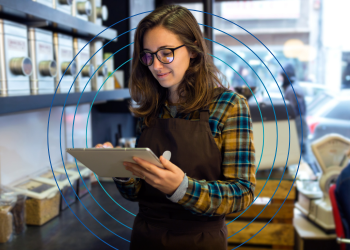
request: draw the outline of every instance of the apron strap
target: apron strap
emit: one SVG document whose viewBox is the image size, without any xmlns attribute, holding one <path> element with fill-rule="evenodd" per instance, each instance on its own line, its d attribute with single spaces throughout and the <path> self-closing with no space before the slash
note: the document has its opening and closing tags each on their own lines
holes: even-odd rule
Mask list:
<svg viewBox="0 0 350 250">
<path fill-rule="evenodd" d="M 200 121 L 208 122 L 209 120 L 209 110 L 208 106 L 206 106 L 199 111 L 200 113 Z"/>
</svg>

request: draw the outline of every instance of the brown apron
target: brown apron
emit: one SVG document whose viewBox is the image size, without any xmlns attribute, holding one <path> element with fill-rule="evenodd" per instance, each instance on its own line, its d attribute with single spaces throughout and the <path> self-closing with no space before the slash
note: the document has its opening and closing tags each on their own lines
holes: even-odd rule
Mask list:
<svg viewBox="0 0 350 250">
<path fill-rule="evenodd" d="M 143 183 L 139 193 L 139 212 L 136 217 L 134 223 L 131 237 L 130 250 L 143 249 L 156 249 L 176 250 L 181 249 L 222 250 L 227 249 L 227 229 L 225 221 L 225 215 L 219 216 L 204 216 L 193 214 L 182 206 L 167 199 L 164 193 L 154 188 L 142 179 Z M 214 140 L 209 124 L 209 110 L 206 108 L 199 111 L 200 115 L 199 121 L 193 121 L 177 118 L 161 119 L 157 119 L 154 125 L 144 129 L 139 139 L 138 147 L 148 147 L 159 157 L 167 150 L 171 151 L 171 162 L 183 170 L 186 175 L 192 178 L 199 180 L 213 181 L 223 179 L 221 164 L 222 160 L 220 151 Z"/>
</svg>

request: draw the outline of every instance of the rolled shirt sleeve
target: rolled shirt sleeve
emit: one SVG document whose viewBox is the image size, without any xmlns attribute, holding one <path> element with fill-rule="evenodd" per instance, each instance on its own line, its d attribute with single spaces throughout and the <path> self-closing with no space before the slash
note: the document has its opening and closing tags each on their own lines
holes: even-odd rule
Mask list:
<svg viewBox="0 0 350 250">
<path fill-rule="evenodd" d="M 223 156 L 222 169 L 225 180 L 208 181 L 204 180 L 197 180 L 188 176 L 188 186 L 185 195 L 178 202 L 187 210 L 194 214 L 206 216 L 219 216 L 236 212 L 246 209 L 253 201 L 256 182 L 255 171 L 255 151 L 253 141 L 252 122 L 247 101 L 244 97 L 232 92 L 225 92 L 219 101 L 214 105 L 223 110 L 221 129 L 221 134 L 215 139 L 219 147 L 221 144 L 221 151 Z"/>
</svg>

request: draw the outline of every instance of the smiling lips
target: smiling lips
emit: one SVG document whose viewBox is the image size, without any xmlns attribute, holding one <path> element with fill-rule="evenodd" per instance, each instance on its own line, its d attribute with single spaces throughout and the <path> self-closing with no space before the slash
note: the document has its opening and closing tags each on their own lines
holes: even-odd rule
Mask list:
<svg viewBox="0 0 350 250">
<path fill-rule="evenodd" d="M 171 72 L 166 72 L 168 73 L 157 74 L 157 77 L 162 78 L 163 78 L 169 75 L 170 73 Z"/>
</svg>

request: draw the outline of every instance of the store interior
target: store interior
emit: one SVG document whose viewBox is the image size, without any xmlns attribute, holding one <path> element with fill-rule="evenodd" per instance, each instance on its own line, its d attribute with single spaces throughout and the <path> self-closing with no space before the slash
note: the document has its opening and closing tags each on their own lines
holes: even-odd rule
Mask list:
<svg viewBox="0 0 350 250">
<path fill-rule="evenodd" d="M 118 191 L 112 178 L 99 176 L 67 152 L 68 148 L 92 148 L 99 143 L 110 142 L 114 147 L 135 148 L 137 119 L 128 108 L 137 104 L 131 99 L 128 82 L 130 77 L 135 29 L 140 21 L 155 8 L 169 4 L 178 4 L 190 9 L 197 20 L 205 37 L 215 65 L 225 75 L 224 84 L 247 99 L 253 124 L 257 183 L 254 194 L 254 203 L 245 211 L 226 215 L 229 239 L 227 249 L 265 250 L 274 249 L 305 250 L 309 249 L 336 250 L 348 250 L 350 246 L 349 223 L 350 207 L 345 217 L 335 195 L 338 176 L 350 165 L 350 37 L 342 30 L 350 20 L 345 10 L 350 7 L 350 3 L 346 0 L 335 3 L 330 0 L 253 0 L 247 1 L 201 0 L 0 0 L 0 250 L 35 249 L 129 249 L 133 224 L 139 209 L 138 203 L 125 199 Z M 286 65 L 293 65 L 293 81 L 300 86 L 307 107 L 304 116 L 296 114 L 292 102 L 284 98 L 283 73 Z"/>
</svg>

